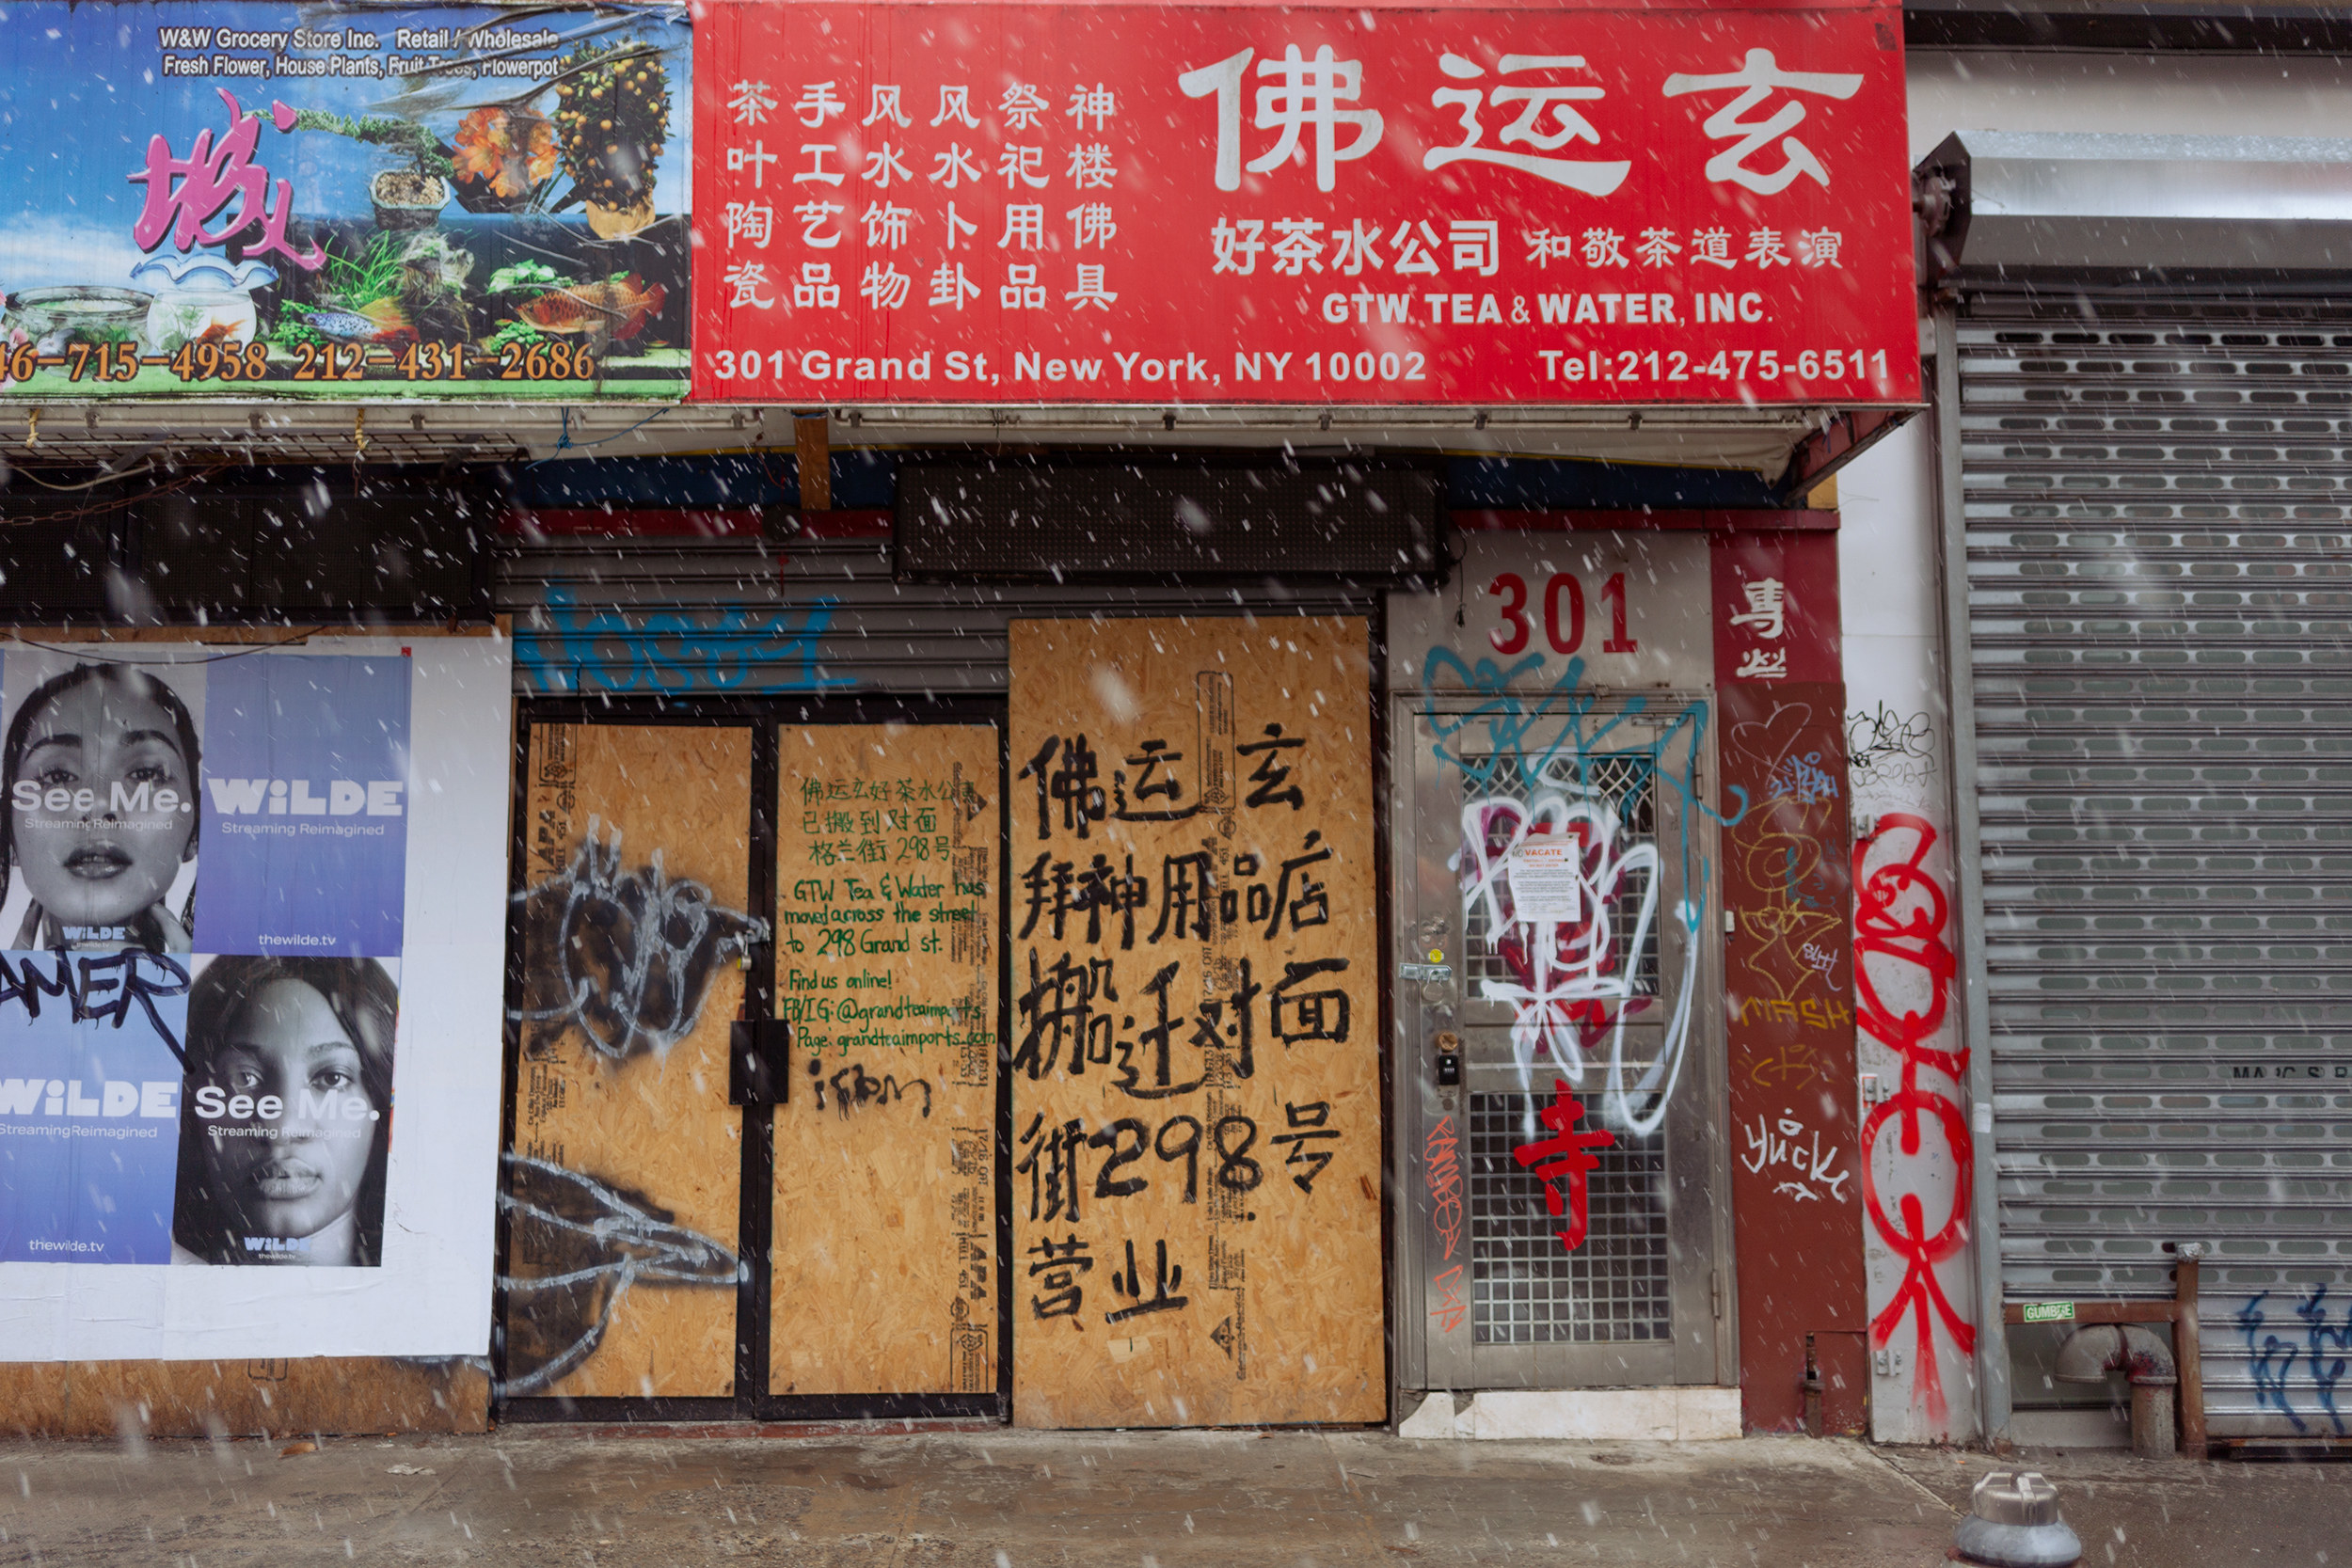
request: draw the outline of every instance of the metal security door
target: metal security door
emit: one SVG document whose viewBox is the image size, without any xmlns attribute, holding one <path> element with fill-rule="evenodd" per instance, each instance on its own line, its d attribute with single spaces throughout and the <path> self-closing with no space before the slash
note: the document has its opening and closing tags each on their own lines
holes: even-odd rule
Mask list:
<svg viewBox="0 0 2352 1568">
<path fill-rule="evenodd" d="M 1408 1245 L 1422 1288 L 1422 1383 L 1433 1388 L 1605 1386 L 1717 1380 L 1713 1171 L 1705 1108 L 1720 1094 L 1712 1011 L 1698 1006 L 1711 945 L 1687 917 L 1692 823 L 1679 789 L 1660 777 L 1658 730 L 1631 716 L 1530 728 L 1513 752 L 1482 752 L 1461 744 L 1477 730 L 1436 704 L 1401 703 L 1397 733 L 1413 737 L 1409 785 L 1397 803 L 1408 819 L 1415 862 L 1404 878 L 1399 1019 L 1406 1044 L 1407 1133 L 1429 1179 L 1428 1204 L 1416 1209 Z"/>
</svg>

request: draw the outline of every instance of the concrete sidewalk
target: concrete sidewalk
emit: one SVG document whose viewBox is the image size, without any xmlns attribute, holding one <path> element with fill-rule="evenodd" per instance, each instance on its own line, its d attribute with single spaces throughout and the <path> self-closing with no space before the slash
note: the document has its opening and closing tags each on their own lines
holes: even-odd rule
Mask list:
<svg viewBox="0 0 2352 1568">
<path fill-rule="evenodd" d="M 674 1568 L 749 1560 L 795 1565 L 1185 1568 L 1354 1563 L 1719 1564 L 1869 1568 L 1941 1564 L 1961 1500 L 1984 1461 L 1935 1453 L 1884 1454 L 1853 1443 L 1773 1439 L 1684 1445 L 1407 1442 L 1376 1433 L 1055 1434 L 864 1430 L 822 1435 L 678 1437 L 510 1427 L 481 1438 L 332 1439 L 308 1453 L 263 1442 L 15 1443 L 0 1448 L 0 1563 L 230 1565 L 313 1563 L 655 1564 Z M 2298 1563 L 2352 1560 L 2352 1470 L 2331 1466 L 2151 1466 L 2100 1455 L 2078 1482 L 2052 1463 L 2094 1564 Z"/>
<path fill-rule="evenodd" d="M 2085 1544 L 2084 1568 L 2111 1563 L 2158 1568 L 2196 1563 L 2257 1568 L 2277 1564 L 2352 1564 L 2352 1463 L 2247 1460 L 2201 1465 L 2143 1461 L 2121 1452 L 2098 1450 L 2029 1450 L 2001 1462 L 1982 1453 L 1917 1449 L 1876 1450 L 1886 1463 L 1963 1511 L 1977 1478 L 1994 1467 L 2041 1469 L 2060 1487 L 2064 1516 Z"/>
</svg>

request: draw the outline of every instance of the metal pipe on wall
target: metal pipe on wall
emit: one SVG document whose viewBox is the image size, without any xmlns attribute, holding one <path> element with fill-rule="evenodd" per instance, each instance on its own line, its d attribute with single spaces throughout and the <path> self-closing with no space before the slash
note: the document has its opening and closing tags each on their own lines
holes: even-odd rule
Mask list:
<svg viewBox="0 0 2352 1568">
<path fill-rule="evenodd" d="M 1934 306 L 1934 422 L 1942 611 L 1941 641 L 1946 669 L 1950 752 L 1949 803 L 1961 946 L 1961 1016 L 1969 1053 L 1966 1085 L 1970 1104 L 1972 1226 L 1975 1268 L 1977 1397 L 1981 1436 L 1997 1452 L 2008 1446 L 2011 1413 L 2010 1377 L 2003 1312 L 1997 1180 L 1993 1116 L 1994 1093 L 1980 821 L 1975 789 L 1978 762 L 1975 725 L 1975 685 L 1970 641 L 1959 355 L 1955 304 L 1946 298 Z"/>
</svg>

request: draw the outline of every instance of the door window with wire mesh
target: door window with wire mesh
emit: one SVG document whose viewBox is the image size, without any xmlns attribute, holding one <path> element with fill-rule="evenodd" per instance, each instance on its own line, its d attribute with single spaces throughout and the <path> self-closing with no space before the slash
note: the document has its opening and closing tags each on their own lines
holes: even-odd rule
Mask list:
<svg viewBox="0 0 2352 1568">
<path fill-rule="evenodd" d="M 1537 1116 L 1553 1096 L 1476 1092 L 1469 1098 L 1469 1156 L 1473 1337 L 1480 1345 L 1527 1343 L 1602 1343 L 1660 1341 L 1671 1337 L 1664 1136 L 1658 1132 L 1642 1138 L 1617 1128 L 1614 1146 L 1596 1151 L 1600 1165 L 1587 1176 L 1587 1231 L 1581 1245 L 1572 1252 L 1563 1248 L 1544 1196 L 1545 1183 L 1517 1162 L 1514 1150 L 1545 1135 Z M 1598 1123 L 1599 1095 L 1574 1096 L 1584 1107 L 1586 1124 Z"/>
<path fill-rule="evenodd" d="M 1661 985 L 1655 759 L 1647 751 L 1532 757 L 1519 753 L 1468 757 L 1457 874 L 1462 887 L 1466 1022 L 1482 1037 L 1473 1053 L 1491 1067 L 1515 1066 L 1522 1092 L 1472 1092 L 1468 1115 L 1472 1328 L 1477 1344 L 1643 1342 L 1671 1338 L 1664 1141 L 1654 1093 L 1611 1097 L 1603 1085 L 1622 1082 L 1627 1059 L 1655 1056 Z M 1599 1165 L 1584 1175 L 1586 1230 L 1576 1247 L 1565 1247 L 1546 1180 L 1515 1154 L 1549 1135 L 1540 1115 L 1554 1102 L 1582 1106 L 1581 1128 L 1608 1128 L 1615 1141 L 1593 1152 Z M 1576 842 L 1574 887 L 1564 900 L 1557 883 L 1542 906 L 1513 881 L 1516 856 L 1563 838 Z M 1565 1076 L 1581 1089 L 1562 1098 L 1553 1085 Z"/>
<path fill-rule="evenodd" d="M 1658 993 L 1655 762 L 1647 752 L 1533 760 L 1515 754 L 1465 757 L 1465 768 L 1476 786 L 1464 806 L 1462 848 L 1464 964 L 1470 1000 L 1507 1000 L 1490 995 L 1487 985 L 1546 996 L 1545 1022 L 1613 1019 L 1617 997 L 1631 1003 L 1636 1017 Z M 1520 915 L 1512 895 L 1508 867 L 1513 850 L 1551 835 L 1576 835 L 1583 844 L 1581 881 L 1595 895 L 1582 919 L 1557 923 L 1548 949 L 1535 941 L 1543 926 Z"/>
</svg>

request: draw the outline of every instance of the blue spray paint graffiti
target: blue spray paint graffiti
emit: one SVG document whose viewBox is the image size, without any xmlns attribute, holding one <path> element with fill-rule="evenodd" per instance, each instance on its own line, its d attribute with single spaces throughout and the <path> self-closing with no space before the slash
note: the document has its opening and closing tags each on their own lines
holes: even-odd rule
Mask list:
<svg viewBox="0 0 2352 1568">
<path fill-rule="evenodd" d="M 532 689 L 549 693 L 592 691 L 669 693 L 743 691 L 799 692 L 829 690 L 856 685 L 852 676 L 828 674 L 822 665 L 822 641 L 838 601 L 827 595 L 815 598 L 803 607 L 761 611 L 737 607 L 697 611 L 631 614 L 610 609 L 583 610 L 566 588 L 550 587 L 544 606 L 515 630 L 515 658 Z"/>
<path fill-rule="evenodd" d="M 2312 1399 L 2338 1436 L 2346 1433 L 2345 1417 L 2337 1410 L 2335 1389 L 2348 1369 L 2346 1356 L 2331 1353 L 2352 1351 L 2352 1306 L 2346 1307 L 2341 1324 L 2329 1324 L 2327 1305 L 2328 1286 L 2317 1284 L 2293 1311 L 2304 1323 L 2300 1344 L 2278 1335 L 2261 1333 L 2268 1321 L 2261 1307 L 2269 1292 L 2250 1296 L 2235 1316 L 2247 1346 L 2258 1405 L 2276 1410 L 2286 1417 L 2298 1433 L 2311 1429 L 2292 1402 L 2291 1386 L 2296 1380 L 2298 1357 L 2304 1358 Z"/>
<path fill-rule="evenodd" d="M 1603 714 L 1599 694 L 1582 689 L 1583 660 L 1572 657 L 1549 689 L 1515 689 L 1515 682 L 1540 679 L 1544 657 L 1531 654 L 1506 668 L 1482 657 L 1473 665 L 1441 645 L 1426 651 L 1422 676 L 1438 758 L 1465 777 L 1464 846 L 1453 863 L 1463 888 L 1465 931 L 1483 924 L 1487 946 L 1512 967 L 1517 982 L 1483 980 L 1482 996 L 1514 1007 L 1513 1045 L 1522 1083 L 1532 1093 L 1534 1056 L 1547 1053 L 1573 1083 L 1582 1083 L 1585 1049 L 1611 1039 L 1602 1110 L 1612 1121 L 1645 1135 L 1661 1124 L 1684 1058 L 1692 1022 L 1708 867 L 1692 847 L 1691 825 L 1701 816 L 1725 826 L 1745 816 L 1747 797 L 1737 790 L 1738 810 L 1726 818 L 1699 797 L 1698 760 L 1708 718 L 1708 705 L 1694 702 L 1650 730 L 1646 697 L 1629 694 Z M 1656 917 L 1660 870 L 1657 843 L 1629 844 L 1620 803 L 1646 797 L 1661 784 L 1681 798 L 1677 822 L 1684 895 L 1673 912 L 1685 933 L 1682 972 L 1670 997 L 1661 1047 L 1629 1087 L 1623 1050 L 1628 1017 L 1647 1006 L 1635 967 L 1619 957 L 1616 927 L 1630 913 L 1630 954 L 1644 953 Z M 1507 873 L 1514 854 L 1535 842 L 1579 844 L 1575 919 L 1521 914 Z M 1444 712 L 1438 687 L 1448 676 L 1477 700 L 1466 710 Z"/>
<path fill-rule="evenodd" d="M 1435 645 L 1424 655 L 1422 696 L 1436 705 L 1440 676 L 1449 670 L 1479 703 L 1463 712 L 1431 714 L 1438 758 L 1461 771 L 1471 790 L 1489 794 L 1504 771 L 1516 768 L 1528 777 L 1556 778 L 1555 769 L 1565 764 L 1588 784 L 1597 768 L 1638 758 L 1649 775 L 1675 789 L 1687 807 L 1725 827 L 1742 819 L 1748 805 L 1745 790 L 1733 788 L 1739 808 L 1728 816 L 1720 815 L 1697 794 L 1697 757 L 1709 713 L 1706 702 L 1692 702 L 1672 717 L 1653 740 L 1618 734 L 1650 714 L 1647 696 L 1629 693 L 1604 716 L 1601 694 L 1582 689 L 1584 660 L 1571 657 L 1551 687 L 1538 693 L 1514 689 L 1514 683 L 1541 673 L 1545 657 L 1531 653 L 1506 668 L 1486 657 L 1467 663 L 1450 648 Z M 1484 726 L 1485 755 L 1472 758 L 1456 738 L 1474 726 Z M 1553 722 L 1562 726 L 1549 743 L 1531 751 L 1530 739 Z"/>
<path fill-rule="evenodd" d="M 1768 796 L 1774 798 L 1788 796 L 1806 804 L 1838 798 L 1840 792 L 1836 779 L 1820 766 L 1821 753 L 1813 751 L 1801 757 L 1790 755 L 1784 758 L 1773 769 L 1767 784 Z"/>
</svg>

